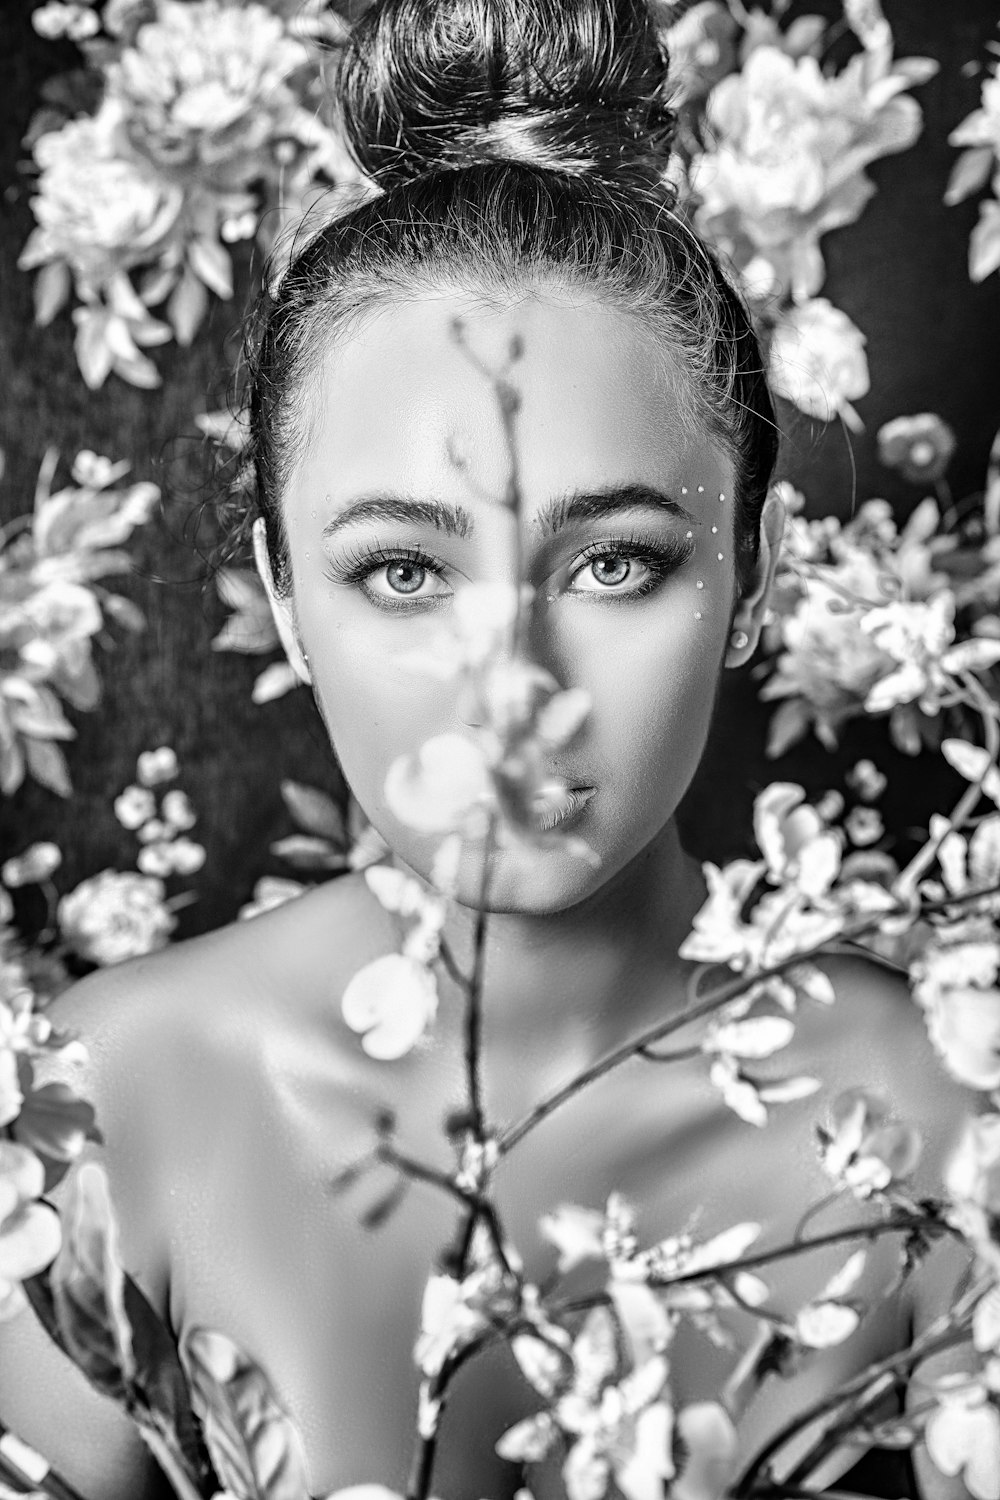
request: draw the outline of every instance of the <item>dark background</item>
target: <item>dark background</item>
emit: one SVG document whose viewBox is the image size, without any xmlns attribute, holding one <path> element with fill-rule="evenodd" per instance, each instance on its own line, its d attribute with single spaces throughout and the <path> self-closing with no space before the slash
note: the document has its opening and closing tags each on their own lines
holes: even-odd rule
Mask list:
<svg viewBox="0 0 1000 1500">
<path fill-rule="evenodd" d="M 211 652 L 209 643 L 224 617 L 205 562 L 217 540 L 210 458 L 194 424 L 195 414 L 222 406 L 238 345 L 239 299 L 214 307 L 193 348 L 154 351 L 164 384 L 157 392 L 138 391 L 111 377 L 100 392 L 88 392 L 76 368 L 68 313 L 42 331 L 32 324 L 31 277 L 15 265 L 31 227 L 31 186 L 22 139 L 46 77 L 72 67 L 79 56 L 70 44 L 45 42 L 30 27 L 30 0 L 0 0 L 0 187 L 4 211 L 0 257 L 0 440 L 7 466 L 0 490 L 0 523 L 30 510 L 38 465 L 46 448 L 56 444 L 68 463 L 81 447 L 132 460 L 134 477 L 155 479 L 164 493 L 161 515 L 134 535 L 137 574 L 123 585 L 147 615 L 147 632 L 97 654 L 106 697 L 98 713 L 73 715 L 80 737 L 67 748 L 76 793 L 68 803 L 30 783 L 0 804 L 0 851 L 12 854 L 34 839 L 54 839 L 64 850 L 61 890 L 104 867 L 132 868 L 137 844 L 114 820 L 111 800 L 133 777 L 137 752 L 164 742 L 174 747 L 201 820 L 195 834 L 208 848 L 207 866 L 184 885 L 199 896 L 184 916 L 184 932 L 196 932 L 229 920 L 264 872 L 292 874 L 268 853 L 268 842 L 292 830 L 278 790 L 284 776 L 335 789 L 339 782 L 318 716 L 302 690 L 264 707 L 253 706 L 249 691 L 263 660 Z M 782 410 L 786 435 L 780 472 L 806 491 L 810 513 L 847 515 L 862 500 L 884 494 L 904 517 L 922 495 L 878 466 L 874 434 L 892 416 L 936 410 L 954 427 L 960 443 L 949 476 L 957 498 L 981 488 L 990 444 L 1000 421 L 1000 275 L 974 287 L 967 277 L 967 247 L 978 200 L 946 210 L 941 199 L 957 151 L 946 143 L 950 130 L 978 104 L 986 42 L 1000 38 L 997 0 L 884 0 L 899 55 L 931 55 L 941 64 L 938 76 L 916 92 L 926 123 L 917 147 L 869 169 L 880 190 L 858 223 L 823 240 L 829 276 L 823 290 L 867 335 L 873 392 L 856 404 L 867 427 L 861 436 Z M 725 858 L 745 849 L 751 796 L 768 779 L 800 779 L 813 791 L 837 784 L 843 767 L 870 753 L 891 775 L 885 808 L 891 826 L 901 831 L 920 823 L 948 788 L 931 758 L 908 760 L 888 751 L 884 727 L 863 723 L 847 732 L 842 753 L 832 758 L 812 742 L 774 763 L 762 754 L 766 719 L 749 673 L 728 673 L 710 749 L 684 812 L 690 846 L 704 857 Z M 840 14 L 834 0 L 792 8 Z"/>
</svg>

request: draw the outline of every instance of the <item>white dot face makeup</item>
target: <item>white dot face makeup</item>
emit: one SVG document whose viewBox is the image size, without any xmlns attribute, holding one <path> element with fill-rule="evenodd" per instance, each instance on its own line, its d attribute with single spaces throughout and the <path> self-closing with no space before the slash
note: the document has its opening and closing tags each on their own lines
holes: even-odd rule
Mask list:
<svg viewBox="0 0 1000 1500">
<path fill-rule="evenodd" d="M 494 909 L 541 913 L 571 906 L 608 881 L 666 829 L 701 757 L 725 653 L 735 581 L 732 565 L 699 544 L 717 518 L 714 497 L 732 477 L 730 460 L 689 420 L 683 377 L 636 322 L 597 304 L 533 298 L 509 310 L 487 311 L 464 295 L 428 295 L 376 315 L 329 355 L 317 379 L 305 448 L 283 497 L 297 624 L 311 663 L 315 691 L 344 774 L 370 819 L 398 856 L 426 877 L 438 842 L 399 823 L 386 806 L 383 789 L 388 766 L 435 734 L 474 732 L 461 718 L 457 684 L 414 673 L 407 661 L 414 651 L 430 650 L 449 620 L 455 594 L 465 583 L 515 583 L 518 557 L 540 603 L 530 620 L 529 652 L 564 685 L 587 691 L 593 710 L 577 742 L 552 756 L 548 770 L 578 789 L 594 789 L 572 824 L 602 860 L 598 869 L 568 854 L 515 846 L 500 851 L 494 883 Z M 511 515 L 497 501 L 508 481 L 509 458 L 494 394 L 450 334 L 454 316 L 464 318 L 468 345 L 491 368 L 502 363 L 514 333 L 523 338 L 524 355 L 508 374 L 522 395 L 516 434 L 524 503 L 517 547 Z M 478 895 L 478 855 L 472 851 L 460 868 L 459 897 L 474 905 Z M 458 442 L 465 469 L 450 461 Z"/>
</svg>

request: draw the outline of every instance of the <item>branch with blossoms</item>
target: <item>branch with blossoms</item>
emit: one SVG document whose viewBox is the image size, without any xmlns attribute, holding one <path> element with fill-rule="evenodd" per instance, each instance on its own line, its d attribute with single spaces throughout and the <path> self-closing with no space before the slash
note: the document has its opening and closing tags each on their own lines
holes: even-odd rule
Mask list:
<svg viewBox="0 0 1000 1500">
<path fill-rule="evenodd" d="M 524 653 L 535 596 L 530 588 L 470 585 L 457 593 L 438 639 L 408 665 L 451 682 L 470 735 L 437 735 L 391 766 L 384 793 L 395 817 L 439 842 L 429 883 L 378 861 L 363 868 L 368 888 L 405 929 L 401 947 L 355 974 L 342 995 L 342 1019 L 367 1056 L 389 1063 L 417 1047 L 436 1019 L 439 980 L 446 975 L 464 998 L 465 1107 L 446 1124 L 455 1165 L 445 1171 L 410 1152 L 388 1111 L 374 1122 L 372 1148 L 332 1184 L 345 1199 L 369 1170 L 391 1168 L 395 1185 L 365 1218 L 373 1230 L 386 1221 L 411 1183 L 438 1192 L 456 1219 L 426 1285 L 414 1358 L 420 1397 L 407 1500 L 427 1500 L 456 1374 L 489 1346 L 507 1347 L 539 1409 L 499 1438 L 497 1453 L 525 1469 L 558 1456 L 568 1500 L 622 1493 L 628 1500 L 812 1496 L 821 1464 L 858 1444 L 922 1445 L 944 1474 L 962 1474 L 976 1500 L 1000 1496 L 1000 1414 L 994 1376 L 1000 1349 L 1000 940 L 1000 731 L 995 703 L 969 664 L 954 673 L 954 692 L 979 731 L 941 746 L 966 787 L 950 815 L 933 818 L 927 841 L 904 868 L 854 839 L 836 798 L 813 807 L 800 786 L 777 782 L 758 796 L 753 821 L 760 858 L 704 868 L 708 895 L 679 954 L 695 965 L 685 1006 L 630 1039 L 506 1126 L 488 1118 L 481 1087 L 489 884 L 494 850 L 507 843 L 595 858 L 583 841 L 559 828 L 574 793 L 545 768 L 586 724 L 587 696 L 563 686 Z M 545 1120 L 628 1060 L 658 1067 L 700 1056 L 723 1102 L 751 1127 L 764 1128 L 772 1110 L 815 1093 L 820 1079 L 770 1070 L 793 1039 L 799 1015 L 836 1004 L 835 988 L 819 960 L 846 947 L 905 971 L 942 1066 L 992 1106 L 970 1121 L 937 1196 L 914 1195 L 920 1135 L 872 1091 L 845 1091 L 815 1128 L 819 1162 L 829 1186 L 785 1243 L 761 1245 L 765 1226 L 747 1221 L 700 1240 L 689 1226 L 644 1246 L 635 1209 L 616 1192 L 602 1206 L 555 1205 L 538 1227 L 557 1255 L 553 1275 L 542 1285 L 528 1279 L 492 1188 L 495 1170 Z M 51 1336 L 97 1388 L 128 1412 L 182 1500 L 224 1491 L 243 1500 L 307 1500 L 303 1441 L 273 1395 L 265 1372 L 220 1330 L 191 1329 L 178 1345 L 119 1262 L 114 1216 L 101 1166 L 88 1160 L 71 1175 L 59 1217 L 43 1195 L 97 1135 L 91 1108 L 64 1085 L 35 1086 L 34 1064 L 69 1039 L 53 1038 L 24 988 L 4 1003 L 0 1056 L 8 1083 L 0 1161 L 11 1207 L 0 1221 L 0 1266 L 11 1308 L 26 1296 Z M 947 1240 L 965 1244 L 976 1271 L 950 1308 L 906 1349 L 844 1381 L 804 1408 L 741 1468 L 736 1427 L 763 1383 L 789 1377 L 856 1334 L 872 1310 L 865 1282 L 871 1244 L 889 1238 L 899 1246 L 891 1293 Z M 709 1401 L 676 1402 L 670 1365 L 679 1327 L 731 1344 L 734 1310 L 753 1325 L 727 1384 Z M 494 392 L 511 459 L 507 485 L 494 501 L 508 512 L 515 559 L 522 525 L 516 437 L 518 344 L 496 371 L 476 360 L 459 325 L 455 334 Z M 792 1312 L 774 1303 L 769 1276 L 787 1261 L 843 1245 L 842 1265 Z M 472 960 L 463 968 L 444 936 L 464 857 L 481 860 Z M 959 1379 L 922 1375 L 928 1356 L 971 1341 L 972 1368 Z M 23 1469 L 52 1500 L 72 1500 L 69 1486 L 40 1459 Z M 920 1394 L 905 1416 L 885 1418 L 883 1399 L 908 1384 Z M 594 1290 L 567 1294 L 567 1277 L 590 1265 Z M 120 812 L 138 816 L 142 776 Z M 855 1212 L 822 1227 L 823 1215 L 851 1203 Z"/>
</svg>

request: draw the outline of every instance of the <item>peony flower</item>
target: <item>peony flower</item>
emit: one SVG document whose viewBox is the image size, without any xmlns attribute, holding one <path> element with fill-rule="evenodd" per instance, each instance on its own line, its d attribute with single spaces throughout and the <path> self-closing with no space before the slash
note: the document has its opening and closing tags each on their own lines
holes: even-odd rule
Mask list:
<svg viewBox="0 0 1000 1500">
<path fill-rule="evenodd" d="M 38 226 L 26 244 L 18 263 L 26 270 L 55 260 L 67 264 L 85 287 L 100 287 L 119 271 L 153 260 L 174 230 L 183 204 L 183 192 L 146 162 L 131 155 L 123 141 L 121 112 L 110 101 L 93 117 L 83 116 L 39 137 L 32 148 L 40 171 L 37 194 L 31 202 Z"/>
<path fill-rule="evenodd" d="M 23 1307 L 25 1300 L 18 1283 L 44 1269 L 56 1257 L 61 1241 L 59 1217 L 54 1209 L 37 1201 L 44 1189 L 44 1167 L 37 1155 L 26 1146 L 0 1139 L 0 1318 L 10 1318 Z"/>
<path fill-rule="evenodd" d="M 772 389 L 809 415 L 828 422 L 838 415 L 850 426 L 859 431 L 862 424 L 851 402 L 868 393 L 870 383 L 864 336 L 845 313 L 837 309 L 826 299 L 818 297 L 793 308 L 782 316 L 774 331 L 770 348 L 770 377 Z"/>
<path fill-rule="evenodd" d="M 933 483 L 942 478 L 956 447 L 955 433 L 940 417 L 931 412 L 897 418 L 883 425 L 877 435 L 879 460 L 887 467 L 898 471 L 915 484 Z"/>
<path fill-rule="evenodd" d="M 164 947 L 176 925 L 176 918 L 165 905 L 165 890 L 161 880 L 138 873 L 106 870 L 83 882 L 59 902 L 57 913 L 60 928 L 65 939 L 79 956 L 100 965 L 111 965 Z"/>
<path fill-rule="evenodd" d="M 133 43 L 108 70 L 108 93 L 123 113 L 125 131 L 136 150 L 170 175 L 189 173 L 201 184 L 230 190 L 243 188 L 261 172 L 262 151 L 279 135 L 290 132 L 295 102 L 285 80 L 309 59 L 304 47 L 289 36 L 281 19 L 255 0 L 238 5 L 219 0 L 157 0 L 156 19 L 140 27 Z"/>
<path fill-rule="evenodd" d="M 408 1053 L 420 1039 L 436 1014 L 438 996 L 434 974 L 422 963 L 408 955 L 393 953 L 377 958 L 354 974 L 343 992 L 341 1009 L 344 1020 L 352 1030 L 362 1035 L 362 1048 L 369 1056 L 382 1060 L 394 1060 Z"/>
<path fill-rule="evenodd" d="M 857 220 L 875 189 L 863 168 L 879 157 L 908 148 L 920 132 L 919 106 L 901 93 L 908 85 L 902 75 L 877 76 L 868 59 L 856 56 L 838 76 L 827 76 L 813 56 L 792 57 L 778 46 L 762 45 L 752 51 L 740 72 L 732 72 L 714 87 L 707 104 L 708 135 L 713 145 L 694 162 L 690 181 L 700 204 L 695 217 L 700 229 L 733 259 L 752 289 L 802 300 L 815 296 L 823 282 L 824 268 L 818 242 L 823 233 Z"/>
</svg>

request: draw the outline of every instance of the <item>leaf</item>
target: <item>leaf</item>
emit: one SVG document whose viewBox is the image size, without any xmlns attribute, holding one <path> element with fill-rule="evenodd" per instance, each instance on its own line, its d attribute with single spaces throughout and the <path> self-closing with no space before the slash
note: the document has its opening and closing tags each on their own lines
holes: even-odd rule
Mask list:
<svg viewBox="0 0 1000 1500">
<path fill-rule="evenodd" d="M 732 1056 L 755 1059 L 764 1058 L 788 1045 L 793 1038 L 795 1029 L 793 1021 L 786 1017 L 778 1016 L 759 1016 L 741 1020 L 721 1023 L 713 1027 L 702 1048 L 707 1051 L 725 1053 Z"/>
<path fill-rule="evenodd" d="M 177 341 L 181 346 L 190 346 L 208 307 L 208 296 L 204 283 L 188 269 L 178 282 L 167 302 L 166 315 L 175 333 Z"/>
<path fill-rule="evenodd" d="M 327 839 L 345 850 L 349 842 L 345 824 L 344 810 L 338 806 L 331 796 L 320 789 L 287 779 L 281 782 L 281 794 L 287 808 L 298 827 L 306 832 Z"/>
<path fill-rule="evenodd" d="M 272 855 L 285 860 L 297 869 L 309 871 L 331 871 L 343 869 L 346 863 L 346 856 L 330 848 L 328 840 L 300 834 L 286 837 L 275 842 L 270 846 Z"/>
<path fill-rule="evenodd" d="M 233 296 L 232 262 L 228 253 L 218 241 L 206 237 L 190 241 L 187 253 L 189 267 L 201 281 L 221 299 L 227 300 Z"/>
<path fill-rule="evenodd" d="M 773 759 L 782 755 L 807 734 L 810 721 L 810 712 L 808 704 L 802 699 L 795 698 L 784 701 L 775 712 L 771 719 L 766 751 L 767 757 Z"/>
<path fill-rule="evenodd" d="M 223 1488 L 244 1500 L 307 1500 L 308 1486 L 302 1442 L 296 1428 L 277 1403 L 266 1376 L 235 1343 L 219 1332 L 195 1327 L 184 1337 L 180 1353 L 190 1380 L 195 1410 L 201 1421 L 212 1462 Z"/>
<path fill-rule="evenodd" d="M 943 199 L 946 206 L 953 206 L 980 190 L 986 183 L 992 171 L 994 157 L 991 146 L 981 146 L 968 149 L 960 154 L 953 166 Z"/>
<path fill-rule="evenodd" d="M 979 220 L 970 237 L 969 254 L 969 274 L 972 281 L 980 282 L 1000 267 L 1000 202 L 988 200 L 981 204 Z"/>
<path fill-rule="evenodd" d="M 258 705 L 273 701 L 283 696 L 290 691 L 302 685 L 302 681 L 292 665 L 286 661 L 273 663 L 266 668 L 256 677 L 252 690 L 251 697 L 253 702 Z"/>
<path fill-rule="evenodd" d="M 77 320 L 77 331 L 75 341 L 75 351 L 78 364 L 85 383 L 91 389 L 99 389 L 112 369 L 113 355 L 106 338 L 107 320 L 106 315 L 100 312 L 83 309 L 77 309 L 82 315 Z"/>
<path fill-rule="evenodd" d="M 124 1300 L 126 1313 L 132 1328 L 133 1353 L 135 1366 L 134 1388 L 148 1414 L 143 1423 L 172 1436 L 192 1475 L 200 1476 L 208 1472 L 207 1455 L 192 1414 L 191 1393 L 173 1336 L 134 1280 L 126 1272 L 124 1284 Z"/>
<path fill-rule="evenodd" d="M 50 741 L 25 738 L 24 751 L 29 774 L 42 786 L 62 797 L 69 797 L 73 791 L 65 758 L 56 744 Z"/>
<path fill-rule="evenodd" d="M 93 1161 L 83 1163 L 69 1181 L 66 1203 L 62 1211 L 63 1243 L 48 1273 L 54 1312 L 62 1345 L 94 1386 L 117 1401 L 125 1400 L 135 1372 L 131 1328 L 125 1311 L 123 1270 L 118 1253 L 118 1234 L 103 1168 Z"/>
<path fill-rule="evenodd" d="M 65 262 L 58 260 L 50 262 L 40 269 L 35 281 L 34 292 L 35 322 L 38 326 L 44 327 L 50 324 L 69 298 L 71 287 L 71 279 L 69 269 Z"/>
</svg>

